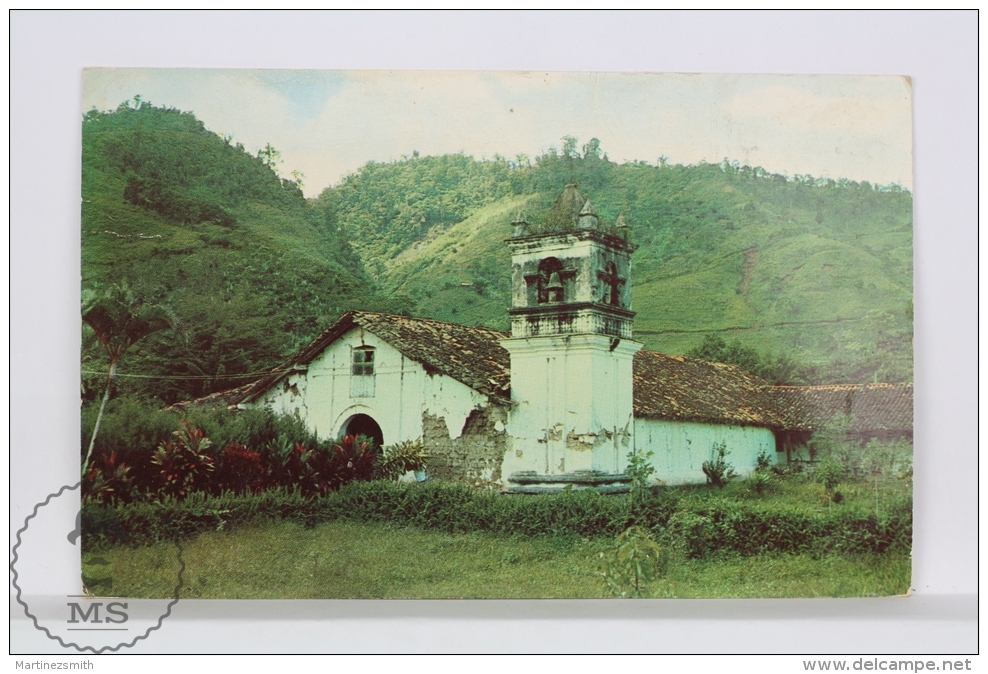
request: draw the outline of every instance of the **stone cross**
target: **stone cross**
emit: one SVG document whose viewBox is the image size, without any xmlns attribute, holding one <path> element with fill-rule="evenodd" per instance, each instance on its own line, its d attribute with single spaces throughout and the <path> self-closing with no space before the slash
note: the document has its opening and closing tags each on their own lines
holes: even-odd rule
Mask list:
<svg viewBox="0 0 988 674">
<path fill-rule="evenodd" d="M 626 282 L 626 278 L 620 278 L 617 273 L 616 267 L 612 261 L 606 264 L 606 271 L 597 271 L 598 276 L 604 283 L 608 287 L 606 288 L 602 299 L 605 303 L 616 306 L 620 305 L 620 287 Z"/>
</svg>

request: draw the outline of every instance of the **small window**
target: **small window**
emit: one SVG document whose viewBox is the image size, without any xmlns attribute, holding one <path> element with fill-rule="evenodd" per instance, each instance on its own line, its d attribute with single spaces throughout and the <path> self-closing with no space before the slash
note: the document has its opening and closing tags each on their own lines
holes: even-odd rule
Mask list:
<svg viewBox="0 0 988 674">
<path fill-rule="evenodd" d="M 374 348 L 359 348 L 352 351 L 352 375 L 374 375 Z"/>
</svg>

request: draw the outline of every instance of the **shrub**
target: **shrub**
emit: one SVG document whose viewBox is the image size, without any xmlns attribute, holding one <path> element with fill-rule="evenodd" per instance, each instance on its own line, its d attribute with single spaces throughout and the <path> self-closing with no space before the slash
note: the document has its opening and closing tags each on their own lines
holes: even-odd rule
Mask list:
<svg viewBox="0 0 988 674">
<path fill-rule="evenodd" d="M 376 481 L 351 483 L 323 495 L 304 495 L 300 489 L 276 489 L 240 495 L 191 493 L 183 500 L 165 496 L 158 502 L 108 503 L 86 502 L 83 507 L 83 528 L 86 546 L 149 543 L 271 519 L 284 519 L 308 526 L 340 518 L 388 523 L 450 532 L 483 531 L 505 536 L 617 536 L 635 525 L 661 540 L 667 549 L 677 549 L 690 558 L 717 553 L 751 555 L 769 552 L 825 554 L 829 552 L 854 553 L 880 553 L 890 549 L 909 550 L 912 532 L 911 500 L 905 496 L 889 502 L 882 517 L 854 506 L 822 509 L 818 506 L 768 501 L 742 503 L 720 496 L 721 492 L 699 492 L 680 498 L 672 491 L 653 496 L 637 516 L 632 513 L 630 496 L 603 496 L 592 490 L 568 491 L 551 495 L 507 496 L 442 482 L 414 484 Z"/>
<path fill-rule="evenodd" d="M 213 457 L 205 453 L 213 444 L 204 434 L 202 430 L 195 427 L 187 421 L 183 420 L 180 428 L 173 433 L 176 439 L 166 441 L 159 446 L 150 460 L 152 464 L 160 467 L 157 488 L 158 493 L 181 499 L 191 492 L 205 490 L 209 485 L 207 474 L 213 471 L 215 466 Z"/>
<path fill-rule="evenodd" d="M 726 461 L 726 457 L 730 452 L 727 450 L 726 441 L 714 444 L 712 448 L 711 459 L 702 463 L 702 469 L 707 479 L 707 483 L 717 487 L 722 487 L 726 485 L 728 481 L 734 477 L 735 473 L 732 466 Z"/>
<path fill-rule="evenodd" d="M 848 471 L 845 465 L 836 460 L 834 457 L 828 456 L 821 461 L 815 468 L 813 472 L 813 478 L 825 487 L 827 491 L 833 493 L 837 486 L 848 477 Z"/>
<path fill-rule="evenodd" d="M 645 583 L 664 573 L 667 560 L 667 555 L 646 530 L 638 526 L 631 526 L 618 536 L 614 546 L 608 550 L 598 553 L 598 564 L 597 573 L 606 591 L 616 597 L 642 597 Z"/>
<path fill-rule="evenodd" d="M 630 494 L 633 507 L 637 508 L 644 505 L 650 495 L 650 477 L 656 472 L 649 459 L 655 454 L 651 451 L 644 454 L 632 450 L 627 456 L 628 462 L 625 472 L 631 479 Z"/>
<path fill-rule="evenodd" d="M 218 464 L 212 482 L 212 493 L 219 493 L 229 491 L 239 494 L 250 491 L 256 491 L 264 487 L 265 470 L 259 453 L 250 450 L 245 446 L 235 442 L 228 442 L 225 446 L 218 459 Z"/>
<path fill-rule="evenodd" d="M 770 469 L 772 466 L 772 462 L 770 457 L 768 453 L 763 449 L 756 458 L 756 471 L 764 471 Z"/>
<path fill-rule="evenodd" d="M 421 441 L 406 441 L 385 447 L 382 452 L 382 456 L 375 469 L 375 477 L 394 481 L 409 471 L 419 471 L 424 469 L 429 455 Z"/>
<path fill-rule="evenodd" d="M 887 518 L 879 519 L 874 514 L 842 508 L 820 510 L 801 506 L 781 506 L 777 504 L 741 504 L 725 499 L 710 499 L 677 511 L 669 521 L 669 535 L 687 556 L 696 558 L 717 552 L 731 552 L 747 555 L 774 552 L 823 554 L 829 552 L 856 553 L 880 553 L 892 548 L 908 550 L 911 543 L 911 510 L 908 506 L 896 509 Z"/>
<path fill-rule="evenodd" d="M 107 456 L 100 456 L 98 461 L 91 462 L 89 467 L 83 475 L 83 487 L 82 491 L 83 499 L 101 503 L 127 503 L 133 498 L 134 486 L 130 474 L 130 468 L 121 461 L 115 452 Z"/>
<path fill-rule="evenodd" d="M 760 496 L 764 494 L 772 486 L 772 480 L 771 473 L 763 470 L 757 470 L 748 477 L 748 484 L 753 491 Z"/>
</svg>

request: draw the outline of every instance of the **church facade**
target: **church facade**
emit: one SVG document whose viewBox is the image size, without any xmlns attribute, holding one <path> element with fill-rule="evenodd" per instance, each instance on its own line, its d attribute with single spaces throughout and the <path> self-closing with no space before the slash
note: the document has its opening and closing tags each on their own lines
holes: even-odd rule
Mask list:
<svg viewBox="0 0 988 674">
<path fill-rule="evenodd" d="M 792 457 L 792 440 L 807 437 L 825 410 L 812 421 L 800 411 L 791 386 L 780 397 L 775 388 L 736 367 L 646 351 L 633 339 L 630 280 L 633 245 L 622 219 L 606 228 L 587 201 L 572 184 L 563 191 L 545 220 L 553 226 L 536 231 L 519 216 L 507 243 L 512 253 L 511 334 L 430 320 L 351 311 L 281 367 L 248 388 L 238 399 L 240 406 L 263 405 L 284 413 L 298 413 L 321 438 L 363 433 L 384 446 L 407 440 L 421 440 L 430 452 L 428 476 L 520 493 L 556 491 L 568 486 L 614 492 L 627 490 L 625 470 L 631 451 L 650 457 L 658 481 L 670 484 L 706 481 L 701 466 L 722 445 L 734 470 L 743 475 L 754 469 L 760 457 L 774 463 Z"/>
</svg>

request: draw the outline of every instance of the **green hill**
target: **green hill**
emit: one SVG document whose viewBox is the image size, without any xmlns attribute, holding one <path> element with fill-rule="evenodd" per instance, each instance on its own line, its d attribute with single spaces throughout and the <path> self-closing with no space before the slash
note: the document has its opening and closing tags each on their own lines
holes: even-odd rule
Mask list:
<svg viewBox="0 0 988 674">
<path fill-rule="evenodd" d="M 729 163 L 683 166 L 612 163 L 592 141 L 582 154 L 551 151 L 533 160 L 476 160 L 461 154 L 433 157 L 412 156 L 387 164 L 371 162 L 313 200 L 304 199 L 297 183 L 277 176 L 278 152 L 269 146 L 256 155 L 206 129 L 192 114 L 135 101 L 111 112 L 88 112 L 83 121 L 82 285 L 85 290 L 125 279 L 150 301 L 167 305 L 178 318 L 178 330 L 149 336 L 126 354 L 121 371 L 149 378 L 124 380 L 121 388 L 170 402 L 240 385 L 253 373 L 274 366 L 351 308 L 410 313 L 466 324 L 508 329 L 510 258 L 504 241 L 519 210 L 538 228 L 564 184 L 576 181 L 606 224 L 623 215 L 640 247 L 633 258 L 635 334 L 649 348 L 676 354 L 694 350 L 710 335 L 816 368 L 802 380 L 833 382 L 911 379 L 912 196 L 899 188 L 768 174 L 760 169 Z M 84 369 L 105 370 L 97 349 L 84 352 Z M 93 392 L 100 389 L 100 376 L 83 379 Z"/>
<path fill-rule="evenodd" d="M 123 361 L 123 371 L 156 378 L 127 381 L 121 386 L 168 402 L 240 385 L 247 381 L 241 375 L 274 366 L 347 309 L 376 306 L 384 310 L 405 310 L 405 304 L 380 301 L 358 258 L 338 230 L 331 214 L 306 202 L 296 183 L 280 179 L 274 169 L 278 153 L 269 147 L 256 156 L 207 130 L 192 114 L 136 102 L 111 112 L 90 111 L 83 119 L 82 285 L 85 290 L 126 279 L 142 296 L 170 307 L 178 318 L 178 331 L 156 334 L 133 347 Z M 102 370 L 98 350 L 84 353 L 84 368 Z M 87 378 L 98 388 L 99 377 Z"/>
<path fill-rule="evenodd" d="M 911 380 L 912 196 L 900 188 L 798 176 L 793 179 L 729 162 L 691 166 L 616 164 L 592 151 L 583 156 L 548 153 L 529 166 L 468 160 L 460 174 L 487 177 L 486 192 L 480 196 L 466 179 L 449 181 L 433 191 L 426 170 L 441 161 L 436 158 L 413 158 L 387 165 L 369 165 L 345 182 L 345 189 L 327 190 L 319 200 L 336 205 L 343 228 L 387 289 L 407 294 L 417 303 L 418 313 L 439 319 L 506 329 L 510 259 L 503 241 L 510 233 L 509 223 L 520 209 L 536 225 L 566 182 L 577 181 L 605 222 L 613 223 L 622 212 L 640 246 L 633 259 L 635 334 L 650 349 L 681 354 L 697 347 L 706 335 L 719 335 L 765 354 L 788 356 L 813 368 L 812 381 Z M 434 202 L 443 198 L 464 204 L 462 220 L 417 216 L 420 227 L 408 226 L 415 218 L 393 215 L 421 203 L 423 193 Z M 388 207 L 355 201 L 356 185 L 371 183 L 364 172 L 388 174 Z M 402 184 L 414 184 L 415 195 L 404 200 Z"/>
</svg>

